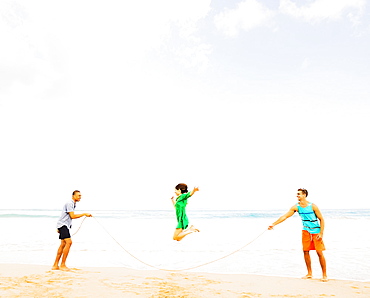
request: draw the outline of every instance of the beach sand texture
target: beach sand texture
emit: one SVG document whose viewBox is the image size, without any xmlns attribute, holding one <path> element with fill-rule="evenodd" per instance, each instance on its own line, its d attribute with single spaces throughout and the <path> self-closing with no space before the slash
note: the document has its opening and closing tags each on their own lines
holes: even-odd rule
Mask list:
<svg viewBox="0 0 370 298">
<path fill-rule="evenodd" d="M 110 297 L 149 297 L 153 298 L 162 297 L 182 297 L 186 298 L 209 297 L 243 298 L 292 297 L 306 298 L 339 297 L 343 298 L 362 297 L 370 297 L 370 282 L 365 282 L 338 280 L 330 280 L 326 283 L 322 282 L 315 278 L 311 280 L 304 280 L 296 278 L 263 276 L 240 274 L 224 274 L 180 272 L 151 271 L 122 268 L 88 268 L 74 269 L 69 272 L 57 270 L 50 270 L 50 267 L 42 265 L 0 264 L 0 297 Z"/>
</svg>

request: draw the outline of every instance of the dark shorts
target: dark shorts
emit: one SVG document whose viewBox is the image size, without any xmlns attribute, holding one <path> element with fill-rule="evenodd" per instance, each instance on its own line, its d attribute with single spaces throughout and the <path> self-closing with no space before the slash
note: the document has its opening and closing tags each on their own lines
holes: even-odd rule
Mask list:
<svg viewBox="0 0 370 298">
<path fill-rule="evenodd" d="M 70 230 L 66 227 L 68 226 L 63 225 L 65 226 L 62 226 L 62 227 L 58 229 L 59 233 L 59 239 L 64 240 L 62 239 L 71 238 L 69 231 Z"/>
</svg>

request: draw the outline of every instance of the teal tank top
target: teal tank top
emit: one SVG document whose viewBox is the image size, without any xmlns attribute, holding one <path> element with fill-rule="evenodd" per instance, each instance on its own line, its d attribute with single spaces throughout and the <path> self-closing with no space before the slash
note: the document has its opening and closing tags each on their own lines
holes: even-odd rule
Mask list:
<svg viewBox="0 0 370 298">
<path fill-rule="evenodd" d="M 303 208 L 297 202 L 298 212 L 302 220 L 303 226 L 303 230 L 305 230 L 312 234 L 316 234 L 320 233 L 320 225 L 315 213 L 314 212 L 312 207 L 312 203 L 309 203 L 307 207 Z"/>
</svg>

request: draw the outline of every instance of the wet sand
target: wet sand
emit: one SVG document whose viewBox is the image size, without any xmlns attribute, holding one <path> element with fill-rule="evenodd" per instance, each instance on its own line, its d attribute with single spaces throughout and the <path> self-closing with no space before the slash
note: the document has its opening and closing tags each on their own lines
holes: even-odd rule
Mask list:
<svg viewBox="0 0 370 298">
<path fill-rule="evenodd" d="M 69 271 L 51 270 L 51 267 L 40 265 L 8 264 L 0 264 L 0 297 L 112 297 L 185 297 L 189 298 L 206 297 L 244 298 L 291 297 L 303 298 L 332 297 L 350 298 L 355 297 L 370 297 L 370 282 L 365 282 L 338 280 L 330 280 L 326 282 L 321 282 L 319 277 L 308 280 L 297 278 L 279 277 L 239 274 L 221 274 L 190 272 L 175 272 L 138 270 L 123 268 L 82 268 Z"/>
</svg>

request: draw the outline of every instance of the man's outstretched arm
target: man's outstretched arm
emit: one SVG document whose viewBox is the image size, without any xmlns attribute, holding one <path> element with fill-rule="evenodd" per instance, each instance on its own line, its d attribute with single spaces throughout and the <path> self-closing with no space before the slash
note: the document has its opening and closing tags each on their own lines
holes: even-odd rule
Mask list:
<svg viewBox="0 0 370 298">
<path fill-rule="evenodd" d="M 288 218 L 292 216 L 297 210 L 297 207 L 295 206 L 293 206 L 287 213 L 282 216 L 271 225 L 267 228 L 270 230 L 272 230 L 274 226 L 277 226 L 275 225 L 279 224 L 284 221 Z"/>
<path fill-rule="evenodd" d="M 78 214 L 73 213 L 75 212 L 69 212 L 69 214 L 71 218 L 72 219 L 76 219 L 84 216 L 91 217 L 92 215 L 88 213 Z"/>
</svg>

